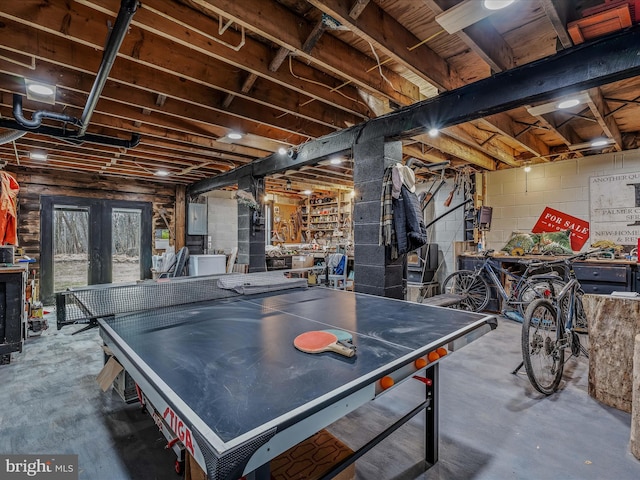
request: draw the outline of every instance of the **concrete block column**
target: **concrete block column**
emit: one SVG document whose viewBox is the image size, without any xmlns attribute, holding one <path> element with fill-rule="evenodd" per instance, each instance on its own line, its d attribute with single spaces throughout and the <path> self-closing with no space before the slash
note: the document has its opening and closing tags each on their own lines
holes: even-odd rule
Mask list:
<svg viewBox="0 0 640 480">
<path fill-rule="evenodd" d="M 404 255 L 392 262 L 390 258 L 390 247 L 379 246 L 382 181 L 385 169 L 392 164 L 402 161 L 402 145 L 400 141 L 385 143 L 382 137 L 362 143 L 353 146 L 354 168 L 353 174 L 355 195 L 354 216 L 353 220 L 355 249 L 354 253 L 355 291 L 393 298 L 404 299 L 403 277 L 404 271 Z"/>
<path fill-rule="evenodd" d="M 238 204 L 238 263 L 249 265 L 249 273 L 266 271 L 265 244 L 265 232 L 264 225 L 260 226 L 254 225 L 254 211 L 245 205 Z M 240 178 L 238 182 L 238 188 L 256 195 L 252 188 L 255 182 L 254 178 L 248 175 Z M 261 204 L 260 198 L 255 199 Z M 258 211 L 258 214 L 262 215 L 262 211 Z"/>
</svg>

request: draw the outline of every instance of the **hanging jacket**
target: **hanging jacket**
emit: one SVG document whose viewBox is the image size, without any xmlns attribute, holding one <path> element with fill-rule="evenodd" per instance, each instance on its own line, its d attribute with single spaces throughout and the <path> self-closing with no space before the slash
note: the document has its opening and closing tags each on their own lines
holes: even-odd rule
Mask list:
<svg viewBox="0 0 640 480">
<path fill-rule="evenodd" d="M 19 185 L 13 176 L 4 171 L 0 171 L 0 184 L 1 188 L 0 197 L 0 245 L 5 245 L 9 244 L 14 245 L 18 245 L 17 234 L 17 197 L 19 189 Z"/>
<path fill-rule="evenodd" d="M 420 247 L 427 243 L 426 227 L 423 220 L 422 211 L 416 194 L 411 192 L 403 185 L 401 191 L 401 196 L 397 199 L 393 199 L 393 221 L 398 247 L 398 255 L 407 253 Z"/>
</svg>

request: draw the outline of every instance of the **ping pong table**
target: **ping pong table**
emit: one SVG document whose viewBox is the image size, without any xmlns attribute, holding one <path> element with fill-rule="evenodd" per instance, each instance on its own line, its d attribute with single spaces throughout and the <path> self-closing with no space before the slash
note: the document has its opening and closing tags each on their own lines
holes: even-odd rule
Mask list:
<svg viewBox="0 0 640 480">
<path fill-rule="evenodd" d="M 419 370 L 415 362 L 439 347 L 471 341 L 497 325 L 493 316 L 320 287 L 308 287 L 305 279 L 285 279 L 280 272 L 257 282 L 267 288 L 251 289 L 256 274 L 173 279 L 165 284 L 99 288 L 92 308 L 82 299 L 84 312 L 110 302 L 112 314 L 96 313 L 102 339 L 135 382 L 139 397 L 152 411 L 157 424 L 176 445 L 190 453 L 211 480 L 235 480 L 239 478 L 269 478 L 270 460 L 385 392 L 379 380 L 389 375 L 396 385 L 419 374 L 425 384 L 425 399 L 370 442 L 337 465 L 326 479 L 338 473 L 417 413 L 426 411 L 426 463 L 436 463 L 438 455 L 438 360 Z M 357 353 L 351 359 L 334 353 L 308 354 L 294 348 L 293 339 L 304 331 L 338 329 L 351 333 Z M 186 303 L 189 292 L 203 287 L 230 293 L 212 299 Z M 131 313 L 118 312 L 131 305 L 132 289 L 142 289 L 142 304 Z"/>
</svg>

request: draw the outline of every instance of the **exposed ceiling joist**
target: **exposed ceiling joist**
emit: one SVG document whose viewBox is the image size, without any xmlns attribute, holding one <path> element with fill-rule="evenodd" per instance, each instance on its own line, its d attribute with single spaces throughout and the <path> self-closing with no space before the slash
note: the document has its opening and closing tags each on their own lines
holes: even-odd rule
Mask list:
<svg viewBox="0 0 640 480">
<path fill-rule="evenodd" d="M 426 125 L 432 125 L 439 121 L 444 127 L 502 112 L 518 106 L 549 100 L 568 90 L 579 91 L 639 75 L 640 71 L 640 27 L 636 27 L 601 40 L 562 51 L 551 57 L 494 76 L 369 121 L 364 124 L 306 143 L 298 149 L 298 155 L 293 163 L 298 166 L 314 162 L 331 154 L 349 151 L 355 141 L 364 142 L 373 138 L 394 138 L 412 136 L 424 131 Z M 213 179 L 199 182 L 187 189 L 190 195 L 196 195 L 237 181 L 240 175 L 263 175 L 286 168 L 283 159 L 272 155 L 261 160 L 248 167 L 242 167 Z M 287 162 L 290 169 L 292 162 Z"/>
</svg>

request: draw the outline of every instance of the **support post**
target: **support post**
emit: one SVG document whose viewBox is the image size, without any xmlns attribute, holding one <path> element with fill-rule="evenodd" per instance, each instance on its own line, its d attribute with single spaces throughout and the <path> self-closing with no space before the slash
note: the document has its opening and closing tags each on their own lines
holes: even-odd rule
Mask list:
<svg viewBox="0 0 640 480">
<path fill-rule="evenodd" d="M 390 257 L 390 247 L 379 246 L 380 216 L 380 202 L 382 191 L 382 179 L 386 168 L 402 160 L 402 143 L 398 141 L 385 143 L 381 136 L 360 144 L 355 144 L 353 148 L 354 168 L 353 174 L 355 195 L 354 199 L 355 203 L 353 216 L 355 251 L 354 269 L 355 273 L 355 291 L 404 300 L 404 290 L 403 279 L 404 273 L 403 256 L 393 261 Z"/>
</svg>

